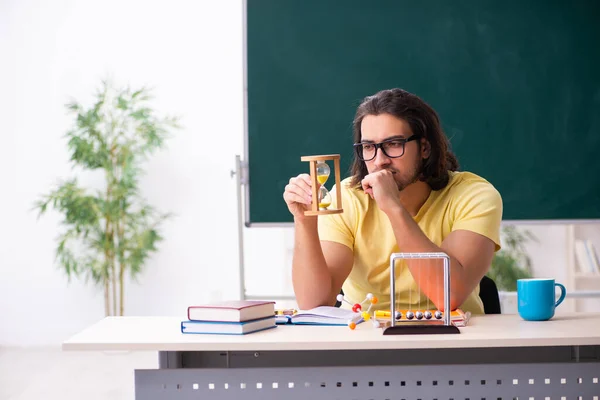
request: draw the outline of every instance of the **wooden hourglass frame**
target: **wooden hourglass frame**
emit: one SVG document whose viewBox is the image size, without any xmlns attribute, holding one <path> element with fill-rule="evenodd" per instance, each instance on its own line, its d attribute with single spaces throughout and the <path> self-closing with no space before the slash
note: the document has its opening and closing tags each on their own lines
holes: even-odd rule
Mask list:
<svg viewBox="0 0 600 400">
<path fill-rule="evenodd" d="M 341 213 L 344 211 L 341 207 L 342 202 L 340 186 L 340 154 L 332 154 L 330 155 L 301 156 L 301 161 L 310 163 L 310 177 L 312 185 L 312 199 L 311 210 L 305 211 L 305 215 L 310 216 Z M 336 191 L 336 204 L 338 208 L 319 209 L 319 185 L 325 185 L 325 181 L 321 184 L 318 179 L 317 172 L 317 165 L 320 161 L 325 162 L 331 159 L 334 163 L 334 171 Z"/>
</svg>

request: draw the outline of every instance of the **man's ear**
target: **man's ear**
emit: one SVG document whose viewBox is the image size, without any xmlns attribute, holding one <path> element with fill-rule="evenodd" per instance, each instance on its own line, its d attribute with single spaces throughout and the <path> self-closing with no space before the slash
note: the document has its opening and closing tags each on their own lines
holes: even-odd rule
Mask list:
<svg viewBox="0 0 600 400">
<path fill-rule="evenodd" d="M 431 146 L 429 142 L 424 138 L 421 138 L 421 154 L 423 159 L 426 159 L 430 157 L 431 153 Z"/>
</svg>

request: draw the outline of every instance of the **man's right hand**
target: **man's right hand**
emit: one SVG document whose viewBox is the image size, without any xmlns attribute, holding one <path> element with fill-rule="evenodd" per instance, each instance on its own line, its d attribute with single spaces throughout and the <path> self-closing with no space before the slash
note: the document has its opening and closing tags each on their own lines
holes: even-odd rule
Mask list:
<svg viewBox="0 0 600 400">
<path fill-rule="evenodd" d="M 304 212 L 311 209 L 312 199 L 312 186 L 309 174 L 301 174 L 296 177 L 291 178 L 287 186 L 286 185 L 283 197 L 287 205 L 290 212 L 291 212 L 295 219 L 302 219 L 310 217 L 305 217 Z"/>
</svg>

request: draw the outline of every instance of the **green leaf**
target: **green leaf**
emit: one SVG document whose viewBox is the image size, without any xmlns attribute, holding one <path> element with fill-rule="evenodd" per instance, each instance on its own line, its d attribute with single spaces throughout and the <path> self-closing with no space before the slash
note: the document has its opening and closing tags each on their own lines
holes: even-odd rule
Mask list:
<svg viewBox="0 0 600 400">
<path fill-rule="evenodd" d="M 128 101 L 121 96 L 120 95 L 117 99 L 117 108 L 123 110 L 127 110 L 128 108 Z"/>
</svg>

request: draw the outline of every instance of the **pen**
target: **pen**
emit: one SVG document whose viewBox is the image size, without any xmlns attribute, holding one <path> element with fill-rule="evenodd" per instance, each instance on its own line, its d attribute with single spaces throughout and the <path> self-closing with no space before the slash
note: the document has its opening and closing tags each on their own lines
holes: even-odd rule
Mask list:
<svg viewBox="0 0 600 400">
<path fill-rule="evenodd" d="M 275 311 L 275 315 L 295 315 L 297 312 L 297 310 L 295 309 L 276 309 Z"/>
<path fill-rule="evenodd" d="M 378 317 L 389 317 L 391 316 L 391 312 L 390 311 L 386 311 L 378 310 L 375 312 L 375 316 Z"/>
</svg>

